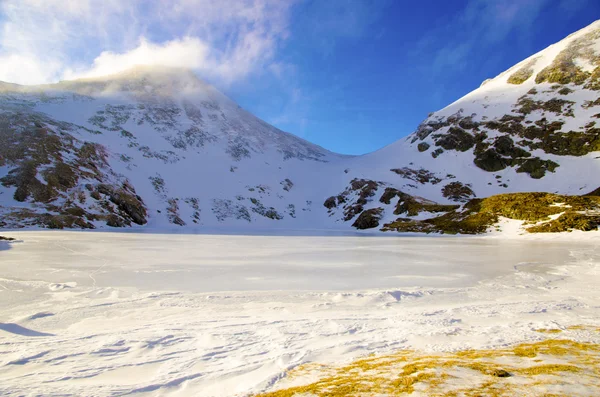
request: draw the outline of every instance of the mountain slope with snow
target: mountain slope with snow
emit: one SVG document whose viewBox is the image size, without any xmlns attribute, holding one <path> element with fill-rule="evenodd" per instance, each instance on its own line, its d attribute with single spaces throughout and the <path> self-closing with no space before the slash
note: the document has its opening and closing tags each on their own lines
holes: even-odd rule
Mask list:
<svg viewBox="0 0 600 397">
<path fill-rule="evenodd" d="M 600 21 L 595 23 L 518 64 L 447 107 L 430 115 L 412 135 L 371 154 L 355 157 L 336 154 L 277 129 L 252 115 L 189 71 L 169 68 L 140 67 L 112 76 L 29 87 L 0 83 L 0 227 L 30 226 L 95 228 L 133 225 L 137 227 L 206 229 L 320 229 L 377 228 L 403 218 L 419 221 L 452 211 L 470 200 L 505 193 L 536 191 L 574 195 L 589 193 L 598 188 L 600 137 Z"/>
</svg>

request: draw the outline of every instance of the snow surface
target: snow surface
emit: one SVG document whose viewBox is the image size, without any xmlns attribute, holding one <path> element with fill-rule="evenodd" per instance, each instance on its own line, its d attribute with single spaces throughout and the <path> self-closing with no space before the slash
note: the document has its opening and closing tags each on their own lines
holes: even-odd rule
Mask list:
<svg viewBox="0 0 600 397">
<path fill-rule="evenodd" d="M 431 351 L 497 347 L 544 338 L 534 329 L 566 327 L 581 324 L 599 326 L 600 241 L 595 234 L 532 235 L 511 239 L 501 235 L 481 237 L 363 237 L 319 235 L 307 236 L 182 235 L 88 232 L 45 232 L 25 231 L 10 233 L 21 242 L 0 244 L 0 352 L 0 395 L 149 396 L 241 396 L 278 387 L 288 370 L 307 362 L 340 363 L 371 353 L 382 353 L 409 348 Z M 600 343 L 598 334 L 574 333 L 576 339 Z M 506 221 L 513 230 L 518 231 L 516 222 Z"/>
</svg>

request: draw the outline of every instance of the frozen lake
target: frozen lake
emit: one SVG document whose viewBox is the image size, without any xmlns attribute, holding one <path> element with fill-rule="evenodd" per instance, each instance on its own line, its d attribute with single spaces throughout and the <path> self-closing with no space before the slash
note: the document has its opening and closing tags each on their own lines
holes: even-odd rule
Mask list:
<svg viewBox="0 0 600 397">
<path fill-rule="evenodd" d="M 457 237 L 406 237 L 246 236 L 182 235 L 81 232 L 29 232 L 24 234 L 24 242 L 14 245 L 14 249 L 2 253 L 2 276 L 7 277 L 40 280 L 57 283 L 68 281 L 84 286 L 134 288 L 141 290 L 168 290 L 193 292 L 301 290 L 349 290 L 408 287 L 465 287 L 481 280 L 513 272 L 518 264 L 556 265 L 564 262 L 578 243 L 489 239 Z"/>
<path fill-rule="evenodd" d="M 96 396 L 197 396 L 216 397 L 243 396 L 277 387 L 287 371 L 305 363 L 340 363 L 372 353 L 386 353 L 404 349 L 447 351 L 469 348 L 492 348 L 541 339 L 540 328 L 564 328 L 580 324 L 600 326 L 600 240 L 592 233 L 512 239 L 447 237 L 258 236 L 186 235 L 86 232 L 23 231 L 4 234 L 23 240 L 12 244 L 0 243 L 0 396 L 35 395 Z M 573 332 L 569 338 L 600 343 L 600 333 Z"/>
</svg>

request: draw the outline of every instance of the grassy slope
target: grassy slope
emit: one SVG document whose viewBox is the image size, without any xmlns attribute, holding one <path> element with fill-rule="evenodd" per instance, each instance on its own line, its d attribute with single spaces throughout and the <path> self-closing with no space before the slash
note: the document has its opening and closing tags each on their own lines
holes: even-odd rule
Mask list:
<svg viewBox="0 0 600 397">
<path fill-rule="evenodd" d="M 385 225 L 382 230 L 388 231 L 454 234 L 481 234 L 486 232 L 500 221 L 500 217 L 525 221 L 526 230 L 533 233 L 542 232 L 564 232 L 572 230 L 592 231 L 597 229 L 600 224 L 600 197 L 596 195 L 576 196 L 571 196 L 548 193 L 511 193 L 497 195 L 482 199 L 472 199 L 459 209 L 447 212 L 442 215 L 423 220 L 414 220 L 407 218 L 400 218 L 394 222 Z"/>
<path fill-rule="evenodd" d="M 506 396 L 525 395 L 556 396 L 576 390 L 584 393 L 574 395 L 591 395 L 600 392 L 600 345 L 574 342 L 566 339 L 549 339 L 541 342 L 522 344 L 511 348 L 492 350 L 470 350 L 453 353 L 425 354 L 412 351 L 402 351 L 388 356 L 371 356 L 340 368 L 329 368 L 312 364 L 300 367 L 287 376 L 293 379 L 321 374 L 320 379 L 311 383 L 259 395 L 261 397 L 317 396 L 321 397 L 378 395 L 383 396 L 393 396 L 412 395 L 415 391 L 421 395 L 446 397 L 467 396 Z M 547 394 L 550 389 L 560 394 Z"/>
</svg>

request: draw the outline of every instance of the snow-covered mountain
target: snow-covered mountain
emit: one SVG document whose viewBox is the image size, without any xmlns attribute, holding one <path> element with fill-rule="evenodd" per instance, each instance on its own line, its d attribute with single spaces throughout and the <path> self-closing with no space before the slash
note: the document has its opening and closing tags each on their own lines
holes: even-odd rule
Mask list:
<svg viewBox="0 0 600 397">
<path fill-rule="evenodd" d="M 151 228 L 226 229 L 314 229 L 375 228 L 401 217 L 415 220 L 431 218 L 473 198 L 513 192 L 537 191 L 578 195 L 598 189 L 600 162 L 600 20 L 520 63 L 449 106 L 430 115 L 412 135 L 378 151 L 359 157 L 338 155 L 277 129 L 252 115 L 189 71 L 169 68 L 141 67 L 116 75 L 41 86 L 21 86 L 0 82 L 0 226 L 102 227 L 138 225 Z"/>
</svg>

